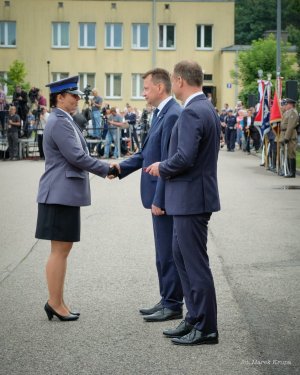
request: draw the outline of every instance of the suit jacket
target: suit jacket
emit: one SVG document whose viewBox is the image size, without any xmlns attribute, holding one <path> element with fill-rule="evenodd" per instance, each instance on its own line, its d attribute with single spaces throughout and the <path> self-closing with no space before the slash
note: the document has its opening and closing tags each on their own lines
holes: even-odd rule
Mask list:
<svg viewBox="0 0 300 375">
<path fill-rule="evenodd" d="M 102 177 L 106 177 L 110 165 L 89 156 L 87 149 L 85 140 L 75 122 L 70 119 L 67 114 L 56 108 L 51 113 L 45 127 L 43 141 L 43 146 L 45 157 L 45 171 L 40 180 L 37 203 L 59 204 L 73 206 L 85 206 L 91 204 L 89 177 L 88 171 Z"/>
<path fill-rule="evenodd" d="M 220 131 L 220 122 L 216 112 L 211 104 L 206 98 L 204 94 L 193 98 L 188 104 L 181 114 L 176 125 L 174 126 L 170 141 L 168 159 L 162 162 L 159 167 L 160 175 L 165 181 L 166 202 L 165 206 L 167 214 L 172 215 L 188 215 L 212 212 L 220 210 L 220 205 L 217 180 L 217 162 L 219 149 Z"/>
<path fill-rule="evenodd" d="M 161 110 L 155 124 L 152 125 L 146 138 L 142 149 L 131 157 L 121 163 L 120 162 L 121 172 L 120 179 L 139 169 L 144 168 L 152 164 L 152 163 L 166 159 L 168 155 L 168 147 L 172 129 L 181 112 L 181 106 L 172 98 Z M 145 208 L 151 208 L 152 204 L 161 208 L 165 208 L 165 184 L 162 179 L 150 175 L 142 171 L 141 176 L 141 187 L 140 187 L 142 203 Z"/>
</svg>

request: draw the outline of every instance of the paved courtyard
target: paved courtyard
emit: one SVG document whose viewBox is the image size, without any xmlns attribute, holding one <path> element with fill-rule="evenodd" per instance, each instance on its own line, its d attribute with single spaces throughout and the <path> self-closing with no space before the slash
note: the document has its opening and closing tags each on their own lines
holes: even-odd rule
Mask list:
<svg viewBox="0 0 300 375">
<path fill-rule="evenodd" d="M 220 344 L 213 346 L 178 347 L 162 336 L 162 330 L 176 325 L 180 322 L 145 323 L 138 312 L 138 308 L 155 304 L 159 299 L 155 265 L 151 217 L 150 212 L 142 207 L 139 196 L 139 171 L 121 181 L 109 181 L 91 175 L 92 205 L 82 209 L 82 241 L 75 245 L 69 260 L 65 295 L 68 303 L 81 312 L 80 320 L 71 323 L 49 322 L 43 309 L 47 297 L 44 268 L 49 251 L 49 242 L 34 239 L 37 206 L 35 202 L 39 177 L 43 173 L 44 163 L 39 161 L 0 162 L 0 204 L 1 210 L 0 249 L 0 375 L 76 374 L 102 375 L 178 375 L 211 374 L 217 375 L 272 374 L 296 374 L 299 370 L 299 306 L 300 190 L 289 188 L 300 186 L 300 179 L 284 179 L 259 167 L 259 158 L 239 152 L 231 153 L 221 150 L 219 165 L 219 182 L 222 211 L 213 215 L 210 223 L 208 248 L 217 291 Z"/>
</svg>

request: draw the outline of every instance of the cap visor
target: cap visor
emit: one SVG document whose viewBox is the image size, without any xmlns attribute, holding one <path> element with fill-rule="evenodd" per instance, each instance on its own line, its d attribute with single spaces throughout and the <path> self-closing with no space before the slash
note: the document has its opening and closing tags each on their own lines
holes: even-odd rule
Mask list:
<svg viewBox="0 0 300 375">
<path fill-rule="evenodd" d="M 75 95 L 81 96 L 85 94 L 79 90 L 66 90 L 65 92 L 70 94 Z"/>
</svg>

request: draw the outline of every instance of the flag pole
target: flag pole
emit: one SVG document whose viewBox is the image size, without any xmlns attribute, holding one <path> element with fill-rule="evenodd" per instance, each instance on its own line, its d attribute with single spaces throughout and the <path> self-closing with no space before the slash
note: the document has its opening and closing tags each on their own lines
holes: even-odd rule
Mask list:
<svg viewBox="0 0 300 375">
<path fill-rule="evenodd" d="M 281 0 L 277 0 L 277 25 L 276 40 L 277 44 L 276 55 L 276 66 L 277 92 L 279 103 L 281 103 L 282 97 L 282 86 L 281 67 Z M 276 130 L 277 150 L 277 161 L 276 165 L 277 169 L 277 173 L 279 174 L 281 169 L 280 160 L 280 145 L 279 141 L 280 137 L 280 128 L 281 122 L 279 122 L 278 121 Z"/>
</svg>

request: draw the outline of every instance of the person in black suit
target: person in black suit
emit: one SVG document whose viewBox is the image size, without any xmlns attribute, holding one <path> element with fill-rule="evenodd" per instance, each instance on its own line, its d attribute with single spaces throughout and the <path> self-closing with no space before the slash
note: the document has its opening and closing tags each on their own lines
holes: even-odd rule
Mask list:
<svg viewBox="0 0 300 375">
<path fill-rule="evenodd" d="M 172 131 L 168 155 L 168 159 L 153 164 L 145 170 L 153 176 L 160 176 L 165 182 L 165 207 L 167 214 L 173 215 L 174 226 L 173 233 L 173 254 L 182 284 L 187 311 L 185 318 L 175 329 L 164 330 L 164 335 L 171 338 L 174 344 L 181 345 L 214 344 L 218 343 L 217 316 L 217 304 L 214 283 L 207 252 L 207 239 L 208 225 L 212 212 L 219 211 L 220 207 L 217 178 L 217 165 L 220 135 L 220 124 L 218 116 L 213 106 L 202 92 L 203 74 L 201 67 L 196 62 L 183 61 L 175 65 L 172 77 L 172 87 L 176 97 L 184 103 L 184 109 Z"/>
</svg>

